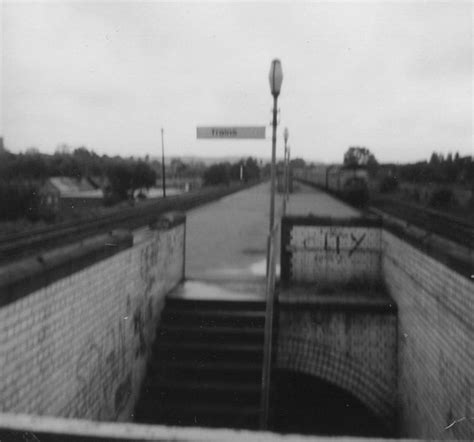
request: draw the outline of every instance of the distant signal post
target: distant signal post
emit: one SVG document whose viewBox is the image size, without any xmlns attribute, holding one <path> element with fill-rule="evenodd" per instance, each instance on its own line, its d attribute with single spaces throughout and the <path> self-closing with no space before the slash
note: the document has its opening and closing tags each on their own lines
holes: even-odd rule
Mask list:
<svg viewBox="0 0 474 442">
<path fill-rule="evenodd" d="M 197 139 L 265 139 L 265 126 L 207 126 L 205 127 L 197 127 Z"/>
</svg>

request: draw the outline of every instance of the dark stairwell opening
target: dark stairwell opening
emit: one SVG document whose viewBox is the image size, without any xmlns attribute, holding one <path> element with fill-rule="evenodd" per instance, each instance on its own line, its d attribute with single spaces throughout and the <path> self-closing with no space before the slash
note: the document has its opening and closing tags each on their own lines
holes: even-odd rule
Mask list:
<svg viewBox="0 0 474 442">
<path fill-rule="evenodd" d="M 370 410 L 354 396 L 341 388 L 310 375 L 282 370 L 276 370 L 273 374 L 273 394 L 271 430 L 281 433 L 291 433 L 338 436 L 379 437 L 394 437 L 395 435 L 387 430 L 383 422 Z"/>
<path fill-rule="evenodd" d="M 197 299 L 190 297 L 168 297 L 161 319 L 140 397 L 135 410 L 135 422 L 151 424 L 228 428 L 257 429 L 259 420 L 263 350 L 264 302 L 260 300 L 235 301 L 207 298 Z"/>
</svg>

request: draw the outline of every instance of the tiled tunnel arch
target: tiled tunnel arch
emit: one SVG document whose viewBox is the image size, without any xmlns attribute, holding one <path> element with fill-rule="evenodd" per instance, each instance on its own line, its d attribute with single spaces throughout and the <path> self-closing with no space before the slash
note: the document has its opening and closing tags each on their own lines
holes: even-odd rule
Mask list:
<svg viewBox="0 0 474 442">
<path fill-rule="evenodd" d="M 308 338 L 292 335 L 288 335 L 279 339 L 276 368 L 308 374 L 335 385 L 347 391 L 357 398 L 373 412 L 388 429 L 393 429 L 396 422 L 395 398 L 391 386 L 387 384 L 381 376 L 369 367 L 346 352 L 342 352 Z"/>
</svg>

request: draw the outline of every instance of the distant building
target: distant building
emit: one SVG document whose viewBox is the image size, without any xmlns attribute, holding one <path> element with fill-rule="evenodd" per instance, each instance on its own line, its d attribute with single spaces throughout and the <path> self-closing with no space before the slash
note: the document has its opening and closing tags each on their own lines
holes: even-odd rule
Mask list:
<svg viewBox="0 0 474 442">
<path fill-rule="evenodd" d="M 58 176 L 49 178 L 43 187 L 44 191 L 46 197 L 57 195 L 58 203 L 58 210 L 62 213 L 68 213 L 100 207 L 103 205 L 104 194 L 102 189 L 95 182 L 85 178 L 78 179 L 62 176 Z"/>
<path fill-rule="evenodd" d="M 99 198 L 102 198 L 103 194 L 101 189 L 99 189 L 95 186 L 87 179 L 83 178 L 79 179 L 69 177 L 59 176 L 57 177 L 52 177 L 48 179 L 49 183 L 55 187 L 59 191 L 62 198 L 67 197 Z"/>
<path fill-rule="evenodd" d="M 39 189 L 40 202 L 40 206 L 53 212 L 53 213 L 57 213 L 59 209 L 60 192 L 48 179 Z"/>
</svg>

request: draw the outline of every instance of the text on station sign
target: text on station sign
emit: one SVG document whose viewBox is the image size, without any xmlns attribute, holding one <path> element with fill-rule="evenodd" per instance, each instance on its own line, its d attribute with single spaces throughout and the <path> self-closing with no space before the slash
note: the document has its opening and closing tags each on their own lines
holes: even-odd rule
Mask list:
<svg viewBox="0 0 474 442">
<path fill-rule="evenodd" d="M 227 126 L 223 127 L 217 126 L 210 126 L 208 127 L 197 127 L 197 138 L 200 139 L 245 139 L 265 139 L 265 126 L 257 126 L 253 127 L 247 126 Z"/>
</svg>

